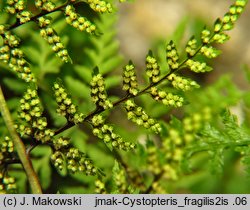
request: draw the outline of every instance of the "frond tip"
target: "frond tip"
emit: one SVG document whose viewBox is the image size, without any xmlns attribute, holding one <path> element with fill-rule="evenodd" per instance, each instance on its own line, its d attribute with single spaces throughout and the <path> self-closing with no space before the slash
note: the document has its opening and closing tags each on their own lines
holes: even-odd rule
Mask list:
<svg viewBox="0 0 250 210">
<path fill-rule="evenodd" d="M 153 55 L 151 51 L 150 51 L 147 56 L 146 59 L 146 73 L 152 83 L 157 83 L 160 79 L 160 67 L 156 59 Z"/>
<path fill-rule="evenodd" d="M 190 57 L 194 56 L 197 50 L 197 39 L 196 39 L 192 36 L 188 42 L 187 43 L 185 50 L 188 56 Z"/>
<path fill-rule="evenodd" d="M 104 109 L 108 109 L 113 107 L 113 105 L 108 98 L 105 88 L 106 88 L 105 86 L 104 79 L 101 74 L 97 73 L 99 74 L 94 75 L 92 79 L 90 84 L 91 86 L 91 96 L 92 100 L 97 106 L 102 108 Z"/>
<path fill-rule="evenodd" d="M 14 35 L 10 32 L 6 32 L 4 33 L 4 29 L 5 27 L 1 25 L 0 28 L 0 32 L 3 32 L 2 36 L 3 38 L 3 46 L 0 47 L 0 60 L 1 60 L 5 63 L 7 63 L 12 70 L 17 73 L 18 77 L 19 77 L 27 82 L 34 82 L 36 81 L 33 74 L 32 73 L 29 65 L 25 58 L 23 51 L 19 48 L 20 42 L 19 38 L 15 35 Z"/>
<path fill-rule="evenodd" d="M 170 69 L 173 70 L 178 69 L 179 67 L 179 57 L 176 46 L 173 41 L 170 41 L 166 48 L 166 56 L 167 62 L 169 66 Z"/>
<path fill-rule="evenodd" d="M 123 68 L 123 90 L 127 91 L 130 94 L 135 96 L 137 95 L 139 91 L 138 88 L 138 84 L 136 75 L 135 71 L 135 67 L 131 61 L 130 63 Z"/>
<path fill-rule="evenodd" d="M 21 109 L 18 114 L 19 119 L 23 122 L 21 123 L 16 125 L 16 128 L 18 132 L 21 136 L 25 136 L 24 135 L 32 137 L 39 141 L 43 142 L 48 142 L 54 135 L 54 131 L 51 131 L 53 130 L 47 128 L 47 120 L 45 116 L 44 118 L 43 112 L 43 108 L 37 93 L 37 90 L 33 88 L 28 88 L 23 97 L 20 101 L 20 109 Z"/>
</svg>

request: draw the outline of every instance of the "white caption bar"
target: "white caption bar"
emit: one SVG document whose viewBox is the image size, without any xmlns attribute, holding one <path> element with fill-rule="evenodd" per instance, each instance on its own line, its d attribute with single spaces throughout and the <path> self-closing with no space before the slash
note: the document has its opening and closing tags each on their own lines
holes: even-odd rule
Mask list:
<svg viewBox="0 0 250 210">
<path fill-rule="evenodd" d="M 82 209 L 95 210 L 115 209 L 124 210 L 135 208 L 136 209 L 150 210 L 155 209 L 175 210 L 179 209 L 188 210 L 202 209 L 207 210 L 239 210 L 250 209 L 250 195 L 238 194 L 182 194 L 152 195 L 154 194 L 148 195 L 143 194 L 139 195 L 104 195 L 88 194 L 84 195 L 80 194 L 64 194 L 60 195 L 54 194 L 33 195 L 29 194 L 13 194 L 9 195 L 0 195 L 0 209 L 3 210 L 15 209 L 22 210 L 47 210 L 48 208 L 52 210 L 61 210 L 65 209 L 76 210 Z"/>
</svg>

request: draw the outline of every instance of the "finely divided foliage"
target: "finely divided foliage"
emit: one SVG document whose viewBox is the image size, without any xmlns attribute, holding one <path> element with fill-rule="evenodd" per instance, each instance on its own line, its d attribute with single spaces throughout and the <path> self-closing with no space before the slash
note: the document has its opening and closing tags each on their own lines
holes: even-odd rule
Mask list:
<svg viewBox="0 0 250 210">
<path fill-rule="evenodd" d="M 195 138 L 195 134 L 203 128 L 203 124 L 211 119 L 211 110 L 206 108 L 199 113 L 190 117 L 185 117 L 183 121 L 179 126 L 183 128 L 181 133 L 172 125 L 168 125 L 168 136 L 161 142 L 162 146 L 159 150 L 154 144 L 147 145 L 147 156 L 146 161 L 149 166 L 148 170 L 156 177 L 149 189 L 145 190 L 145 186 L 137 181 L 138 174 L 129 168 L 121 159 L 119 150 L 129 151 L 136 148 L 137 143 L 130 139 L 125 140 L 108 121 L 107 112 L 122 104 L 128 120 L 157 134 L 164 135 L 165 128 L 157 120 L 150 116 L 143 107 L 138 105 L 137 98 L 142 95 L 149 95 L 152 99 L 169 107 L 182 107 L 185 102 L 184 92 L 200 87 L 196 81 L 181 75 L 181 70 L 185 68 L 196 73 L 208 72 L 212 70 L 205 61 L 201 61 L 200 55 L 210 59 L 217 57 L 220 53 L 212 44 L 223 43 L 230 38 L 225 32 L 231 30 L 247 4 L 247 0 L 236 0 L 227 13 L 220 19 L 216 20 L 211 30 L 204 28 L 198 38 L 192 36 L 187 42 L 185 49 L 185 56 L 180 56 L 175 43 L 171 40 L 166 46 L 166 62 L 169 68 L 166 74 L 162 76 L 160 66 L 156 56 L 150 50 L 145 60 L 146 67 L 145 74 L 148 79 L 148 83 L 145 87 L 141 87 L 138 81 L 135 64 L 131 61 L 123 68 L 122 79 L 122 87 L 125 96 L 114 100 L 109 96 L 105 82 L 107 75 L 97 68 L 93 69 L 92 77 L 88 85 L 91 101 L 95 105 L 90 113 L 82 113 L 61 80 L 56 80 L 53 85 L 54 99 L 57 105 L 56 112 L 67 120 L 66 124 L 59 129 L 48 123 L 49 120 L 39 96 L 40 86 L 28 61 L 28 57 L 33 55 L 25 55 L 21 48 L 22 38 L 17 36 L 14 29 L 27 23 L 32 22 L 36 25 L 38 33 L 48 44 L 56 55 L 63 62 L 73 64 L 72 60 L 65 44 L 53 25 L 53 12 L 62 12 L 65 22 L 81 32 L 86 33 L 94 39 L 106 32 L 98 30 L 98 24 L 76 11 L 76 6 L 88 7 L 95 13 L 101 16 L 105 13 L 110 13 L 114 12 L 112 1 L 92 0 L 68 0 L 61 5 L 58 1 L 46 0 L 35 0 L 35 5 L 37 13 L 33 14 L 28 8 L 28 2 L 23 0 L 7 0 L 3 13 L 9 13 L 15 17 L 15 23 L 9 26 L 8 22 L 0 24 L 0 35 L 2 39 L 2 45 L 0 49 L 0 61 L 9 66 L 9 69 L 28 84 L 28 88 L 20 100 L 20 107 L 15 128 L 21 138 L 29 141 L 31 146 L 27 147 L 28 154 L 36 147 L 43 145 L 49 146 L 52 151 L 50 156 L 52 164 L 60 171 L 66 170 L 72 173 L 80 172 L 97 177 L 95 184 L 97 193 L 107 193 L 106 184 L 102 172 L 86 154 L 72 144 L 69 137 L 58 135 L 76 125 L 82 125 L 89 124 L 93 134 L 104 142 L 107 147 L 117 160 L 113 169 L 112 181 L 116 187 L 109 191 L 114 193 L 149 192 L 162 193 L 166 192 L 159 184 L 159 179 L 163 177 L 169 180 L 176 180 L 178 176 L 177 168 L 186 156 L 183 147 L 192 143 Z M 16 192 L 15 179 L 8 175 L 8 163 L 19 162 L 12 140 L 6 135 L 0 149 L 0 192 L 7 193 Z M 202 149 L 202 144 L 196 144 Z M 250 161 L 245 157 L 244 162 Z M 134 183 L 134 188 L 129 184 Z M 195 149 L 191 148 L 189 152 Z"/>
</svg>

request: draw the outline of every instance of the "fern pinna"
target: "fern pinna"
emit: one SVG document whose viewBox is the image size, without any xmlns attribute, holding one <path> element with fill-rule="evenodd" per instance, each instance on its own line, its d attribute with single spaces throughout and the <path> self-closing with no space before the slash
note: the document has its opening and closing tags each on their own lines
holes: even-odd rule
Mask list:
<svg viewBox="0 0 250 210">
<path fill-rule="evenodd" d="M 20 191 L 16 186 L 15 179 L 8 173 L 21 168 L 17 166 L 9 167 L 17 163 L 24 165 L 24 169 L 32 174 L 34 179 L 29 180 L 33 193 L 42 193 L 41 186 L 45 191 L 49 186 L 47 179 L 52 174 L 51 169 L 47 167 L 47 174 L 42 171 L 42 165 L 36 167 L 38 178 L 34 174 L 34 168 L 28 160 L 32 158 L 36 159 L 42 156 L 45 164 L 52 163 L 61 176 L 71 176 L 77 180 L 81 173 L 92 176 L 96 193 L 153 193 L 163 193 L 167 191 L 161 187 L 160 180 L 178 180 L 179 165 L 184 165 L 185 160 L 198 150 L 209 150 L 221 161 L 220 157 L 227 146 L 232 141 L 216 141 L 219 147 L 213 150 L 214 144 L 210 139 L 216 139 L 217 132 L 216 128 L 207 130 L 213 114 L 209 108 L 205 108 L 193 116 L 184 118 L 181 122 L 174 118 L 167 124 L 153 117 L 140 104 L 139 98 L 146 95 L 156 102 L 168 107 L 177 108 L 182 107 L 186 102 L 186 92 L 201 87 L 197 82 L 182 75 L 180 70 L 187 69 L 195 73 L 203 73 L 213 70 L 202 57 L 208 59 L 216 58 L 220 53 L 213 44 L 224 44 L 229 38 L 227 31 L 231 30 L 246 6 L 248 0 L 237 0 L 231 5 L 229 10 L 223 17 L 216 20 L 212 29 L 204 28 L 198 37 L 193 36 L 187 41 L 185 49 L 185 56 L 181 56 L 174 41 L 170 41 L 166 46 L 165 53 L 165 61 L 168 67 L 162 71 L 157 57 L 152 50 L 145 57 L 145 74 L 148 82 L 143 86 L 137 77 L 136 67 L 131 60 L 123 67 L 121 76 L 117 76 L 113 70 L 119 68 L 123 59 L 119 52 L 119 44 L 115 40 L 116 30 L 108 31 L 115 26 L 116 18 L 114 6 L 117 2 L 98 0 L 69 0 L 65 2 L 48 0 L 36 0 L 31 3 L 24 0 L 7 0 L 4 5 L 1 14 L 5 22 L 0 24 L 0 32 L 2 43 L 0 54 L 1 66 L 15 74 L 22 80 L 14 79 L 22 90 L 18 94 L 24 93 L 20 101 L 18 111 L 11 117 L 1 90 L 1 112 L 7 128 L 3 130 L 0 136 L 4 139 L 1 144 L 0 165 L 1 192 L 5 193 L 20 192 L 29 192 L 24 186 Z M 132 139 L 124 139 L 117 128 L 109 120 L 109 116 L 113 110 L 119 107 L 125 112 L 129 121 L 161 137 L 165 136 L 158 148 L 149 138 L 146 147 Z M 87 139 L 88 135 L 93 142 L 94 136 L 101 140 L 107 148 L 100 144 L 101 150 L 105 150 L 106 154 L 111 154 L 115 161 L 111 176 L 105 178 L 105 166 L 96 162 L 94 156 L 86 154 Z M 127 153 L 140 152 L 144 154 L 144 164 L 149 168 L 136 169 L 126 163 L 123 159 L 124 150 Z M 26 47 L 22 45 L 22 34 L 17 30 L 32 22 L 32 28 L 27 28 L 31 33 L 30 41 L 39 47 Z M 222 119 L 226 130 L 231 126 L 237 127 L 236 131 L 228 134 L 232 139 L 234 135 L 245 135 L 228 112 Z M 78 44 L 88 43 L 83 50 L 83 55 L 89 59 L 80 60 L 71 56 L 70 45 Z M 83 33 L 84 40 L 74 40 L 63 32 L 65 25 L 71 25 L 71 33 Z M 141 181 L 143 174 L 141 170 L 145 170 L 154 176 L 150 187 Z M 75 128 L 79 126 L 75 134 L 81 137 L 84 143 L 82 148 L 78 148 L 70 130 Z M 110 95 L 110 91 L 121 83 L 123 96 Z M 239 143 L 235 143 L 235 147 L 242 146 L 246 154 L 249 154 L 247 137 Z M 193 144 L 197 134 L 201 135 L 205 139 L 206 147 L 202 142 Z M 4 83 L 9 87 L 12 82 L 7 79 Z M 19 158 L 23 151 L 27 154 L 23 158 Z M 243 162 L 248 162 L 249 158 L 245 157 Z M 45 74 L 49 79 L 44 82 Z M 62 78 L 54 79 L 55 75 Z M 95 14 L 91 16 L 85 14 L 90 13 Z M 13 118 L 15 123 L 9 123 Z M 50 55 L 55 54 L 56 58 Z M 22 182 L 20 177 L 18 182 Z"/>
</svg>

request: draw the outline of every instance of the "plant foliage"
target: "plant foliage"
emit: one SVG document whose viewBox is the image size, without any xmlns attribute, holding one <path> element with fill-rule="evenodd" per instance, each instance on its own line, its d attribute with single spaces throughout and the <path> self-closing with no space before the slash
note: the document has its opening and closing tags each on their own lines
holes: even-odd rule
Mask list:
<svg viewBox="0 0 250 210">
<path fill-rule="evenodd" d="M 239 123 L 235 115 L 231 114 L 228 108 L 243 100 L 247 107 L 249 100 L 247 93 L 242 93 L 226 76 L 210 87 L 202 88 L 199 82 L 184 74 L 184 70 L 192 74 L 202 74 L 212 71 L 212 67 L 208 65 L 208 60 L 216 58 L 221 53 L 217 46 L 224 43 L 230 38 L 227 32 L 231 30 L 244 10 L 248 0 L 236 0 L 222 18 L 218 18 L 211 29 L 204 27 L 198 36 L 192 36 L 186 43 L 182 53 L 179 49 L 178 42 L 180 34 L 167 43 L 160 55 L 150 49 L 145 58 L 145 82 L 137 77 L 138 69 L 131 59 L 122 68 L 123 58 L 119 52 L 119 44 L 117 40 L 115 27 L 118 15 L 115 10 L 116 1 L 109 0 L 69 0 L 65 1 L 37 0 L 30 2 L 23 0 L 6 0 L 2 6 L 0 27 L 1 45 L 0 49 L 1 73 L 1 86 L 6 92 L 11 91 L 10 96 L 0 102 L 8 106 L 1 106 L 0 131 L 1 144 L 0 151 L 0 193 L 25 193 L 34 192 L 34 187 L 27 187 L 25 172 L 19 165 L 26 165 L 20 155 L 20 145 L 24 145 L 27 157 L 33 161 L 28 170 L 34 171 L 38 177 L 37 181 L 44 192 L 82 193 L 172 193 L 183 187 L 197 192 L 194 187 L 197 183 L 191 179 L 199 180 L 193 172 L 201 173 L 206 170 L 200 162 L 209 161 L 209 169 L 212 174 L 223 176 L 228 154 L 239 155 L 248 174 L 250 166 L 249 130 L 247 122 Z M 5 117 L 6 109 L 10 111 L 14 125 L 11 129 Z M 183 117 L 171 115 L 173 109 L 177 109 L 183 113 Z M 136 130 L 128 134 L 127 130 L 131 128 L 130 123 L 135 125 Z M 111 117 L 119 112 L 119 121 Z M 58 187 L 51 181 L 57 178 Z M 16 141 L 13 137 L 15 132 L 19 135 Z M 23 27 L 29 34 L 21 32 Z M 65 177 L 70 180 L 63 184 Z M 81 50 L 81 55 L 77 52 L 73 49 Z M 171 117 L 166 121 L 166 115 Z M 218 192 L 216 188 L 210 191 Z"/>
</svg>

